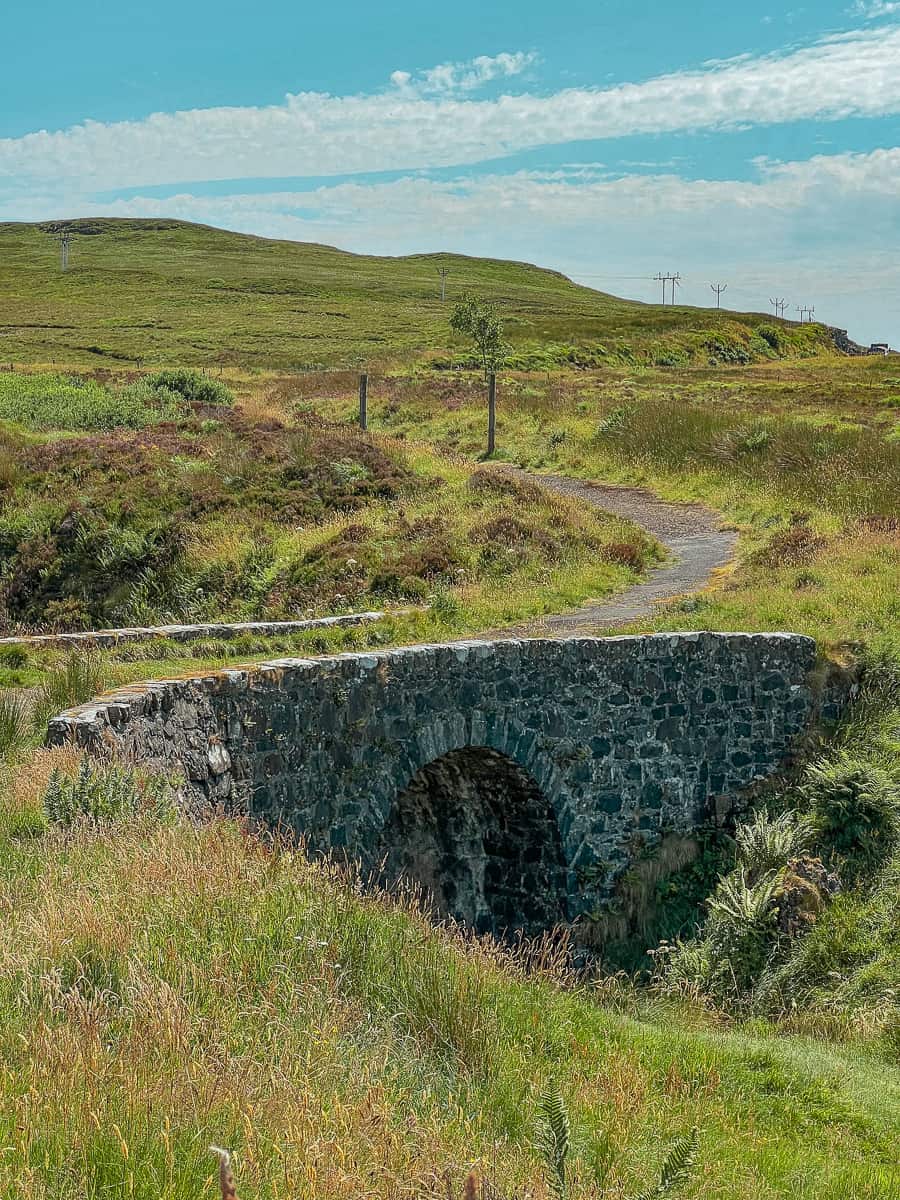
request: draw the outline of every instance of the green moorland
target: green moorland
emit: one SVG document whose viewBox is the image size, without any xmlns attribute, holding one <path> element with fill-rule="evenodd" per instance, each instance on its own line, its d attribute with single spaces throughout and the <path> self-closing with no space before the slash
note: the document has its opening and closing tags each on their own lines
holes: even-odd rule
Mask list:
<svg viewBox="0 0 900 1200">
<path fill-rule="evenodd" d="M 534 469 L 648 485 L 665 495 L 710 502 L 741 532 L 737 563 L 706 592 L 669 606 L 642 627 L 793 629 L 812 633 L 830 655 L 865 668 L 856 708 L 800 776 L 772 790 L 730 839 L 701 830 L 693 859 L 667 876 L 653 858 L 622 889 L 622 944 L 607 947 L 606 975 L 584 980 L 566 968 L 564 946 L 509 952 L 432 925 L 409 899 L 367 894 L 354 882 L 227 821 L 194 828 L 176 818 L 167 782 L 132 777 L 113 765 L 89 774 L 73 752 L 35 749 L 45 716 L 119 681 L 254 658 L 456 636 L 566 606 L 624 585 L 659 553 L 639 531 L 501 480 L 481 457 L 485 402 L 478 377 L 409 363 L 372 378 L 370 437 L 352 429 L 354 376 L 308 374 L 227 372 L 224 382 L 185 372 L 86 377 L 80 351 L 55 373 L 0 373 L 0 581 L 7 624 L 60 628 L 101 621 L 326 612 L 381 603 L 420 609 L 371 626 L 262 642 L 130 645 L 94 657 L 12 648 L 0 649 L 0 1014 L 0 1192 L 18 1200 L 113 1196 L 181 1200 L 215 1193 L 210 1142 L 232 1147 L 242 1198 L 458 1196 L 473 1166 L 488 1196 L 620 1200 L 677 1193 L 693 1200 L 893 1200 L 900 1189 L 900 1011 L 900 600 L 900 370 L 890 362 L 787 358 L 725 368 L 707 348 L 696 365 L 505 373 L 501 381 L 498 456 Z M 560 1141 L 541 1137 L 541 1097 L 555 1080 L 568 1111 L 571 1147 L 559 1179 Z M 697 1126 L 696 1164 L 666 1192 L 656 1187 L 669 1147 Z M 616 964 L 644 968 L 637 983 L 608 973 Z M 697 325 L 671 332 L 693 345 Z"/>
<path fill-rule="evenodd" d="M 830 343 L 821 326 L 803 327 L 761 316 L 639 304 L 577 286 L 560 274 L 526 264 L 443 255 L 384 258 L 354 255 L 329 247 L 257 238 L 175 221 L 88 219 L 63 223 L 73 233 L 69 272 L 61 274 L 56 236 L 62 224 L 0 224 L 0 362 L 118 366 L 140 364 L 236 365 L 271 370 L 416 361 L 424 357 L 447 366 L 466 357 L 462 343 L 449 335 L 447 320 L 452 302 L 466 292 L 501 303 L 516 365 L 536 369 L 571 360 L 586 365 L 622 362 L 749 361 L 774 354 L 794 357 L 815 354 Z M 441 304 L 437 270 L 449 269 L 447 303 Z"/>
<path fill-rule="evenodd" d="M 386 439 L 372 439 L 295 407 L 276 414 L 233 405 L 225 385 L 188 371 L 165 372 L 116 387 L 50 374 L 0 373 L 0 616 L 8 629 L 64 630 L 179 621 L 281 619 L 439 600 L 450 589 L 465 598 L 473 628 L 567 607 L 584 596 L 620 589 L 660 552 L 635 526 L 577 505 L 465 461 Z"/>
</svg>

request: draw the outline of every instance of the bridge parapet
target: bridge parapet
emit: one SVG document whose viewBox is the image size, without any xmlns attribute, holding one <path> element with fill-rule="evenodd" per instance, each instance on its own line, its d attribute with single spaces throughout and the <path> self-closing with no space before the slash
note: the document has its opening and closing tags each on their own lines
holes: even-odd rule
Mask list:
<svg viewBox="0 0 900 1200">
<path fill-rule="evenodd" d="M 592 639 L 457 642 L 313 659 L 283 659 L 250 668 L 128 687 L 53 719 L 47 736 L 51 745 L 71 741 L 94 752 L 112 750 L 150 765 L 182 768 L 190 800 L 292 827 L 313 849 L 359 858 L 366 867 L 418 877 L 447 911 L 482 928 L 539 927 L 553 914 L 568 920 L 599 907 L 634 856 L 669 832 L 687 832 L 789 763 L 819 714 L 814 641 L 792 634 L 683 633 Z"/>
</svg>

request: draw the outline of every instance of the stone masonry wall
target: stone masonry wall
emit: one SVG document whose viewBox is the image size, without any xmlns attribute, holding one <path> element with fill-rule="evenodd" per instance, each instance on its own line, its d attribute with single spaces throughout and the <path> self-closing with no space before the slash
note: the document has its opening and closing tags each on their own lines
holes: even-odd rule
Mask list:
<svg viewBox="0 0 900 1200">
<path fill-rule="evenodd" d="M 180 765 L 192 799 L 292 827 L 316 851 L 336 852 L 375 867 L 402 798 L 427 767 L 447 755 L 479 747 L 509 762 L 542 796 L 558 832 L 564 878 L 562 907 L 569 918 L 597 908 L 637 850 L 671 831 L 685 832 L 785 765 L 817 717 L 819 701 L 812 680 L 817 657 L 813 641 L 799 636 L 693 633 L 591 639 L 464 642 L 304 660 L 286 660 L 194 678 L 135 685 L 60 716 L 49 723 L 49 743 L 73 741 L 95 752 L 110 749 L 150 764 Z M 495 797 L 484 805 L 508 825 Z"/>
</svg>

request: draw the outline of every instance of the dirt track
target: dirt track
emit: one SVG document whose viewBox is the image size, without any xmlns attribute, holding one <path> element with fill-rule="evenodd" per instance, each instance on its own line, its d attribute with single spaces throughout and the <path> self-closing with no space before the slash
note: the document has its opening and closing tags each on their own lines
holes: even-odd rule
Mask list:
<svg viewBox="0 0 900 1200">
<path fill-rule="evenodd" d="M 655 536 L 670 552 L 671 560 L 652 569 L 646 580 L 609 599 L 586 605 L 570 613 L 545 617 L 514 629 L 504 630 L 500 636 L 570 636 L 634 622 L 652 614 L 657 603 L 703 589 L 711 579 L 712 573 L 731 560 L 738 534 L 720 528 L 721 516 L 702 505 L 664 501 L 646 489 L 595 484 L 555 475 L 529 475 L 533 480 L 546 488 L 633 521 Z"/>
</svg>

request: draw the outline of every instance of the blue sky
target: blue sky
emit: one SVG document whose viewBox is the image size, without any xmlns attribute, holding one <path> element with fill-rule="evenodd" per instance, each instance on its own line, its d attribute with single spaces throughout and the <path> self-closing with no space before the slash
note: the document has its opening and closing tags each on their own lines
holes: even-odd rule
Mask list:
<svg viewBox="0 0 900 1200">
<path fill-rule="evenodd" d="M 560 269 L 593 286 L 641 299 L 656 298 L 652 277 L 659 269 L 682 272 L 681 302 L 708 304 L 710 281 L 728 282 L 725 302 L 740 309 L 765 309 L 772 295 L 816 306 L 816 316 L 848 328 L 859 340 L 900 340 L 900 0 L 825 0 L 789 7 L 653 0 L 526 0 L 429 6 L 404 0 L 323 4 L 194 0 L 65 5 L 49 0 L 4 14 L 4 69 L 0 78 L 0 221 L 83 215 L 169 215 L 266 235 L 327 242 L 360 252 L 401 253 L 439 249 L 524 259 Z"/>
</svg>

